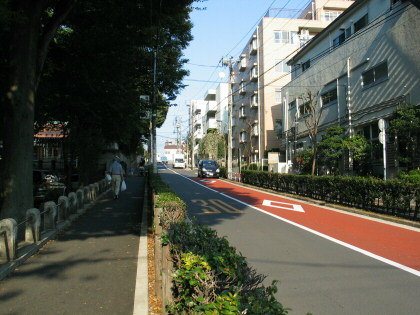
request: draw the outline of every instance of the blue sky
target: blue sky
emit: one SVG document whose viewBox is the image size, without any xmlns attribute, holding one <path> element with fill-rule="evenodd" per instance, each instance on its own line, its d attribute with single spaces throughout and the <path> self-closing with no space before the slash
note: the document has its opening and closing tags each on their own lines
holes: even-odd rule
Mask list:
<svg viewBox="0 0 420 315">
<path fill-rule="evenodd" d="M 157 153 L 162 155 L 165 141 L 169 140 L 176 141 L 175 124 L 177 118 L 181 124 L 182 139 L 186 137 L 188 130 L 188 111 L 187 102 L 196 99 L 202 99 L 206 91 L 216 87 L 219 82 L 226 82 L 228 68 L 223 68 L 219 62 L 222 57 L 231 57 L 238 58 L 241 52 L 261 19 L 270 8 L 302 9 L 310 1 L 306 0 L 209 0 L 200 5 L 206 7 L 206 10 L 192 12 L 191 17 L 193 24 L 192 34 L 194 38 L 184 53 L 184 57 L 190 61 L 185 67 L 191 74 L 183 80 L 186 86 L 172 103 L 178 106 L 171 106 L 164 124 L 161 128 L 157 129 Z M 219 73 L 225 73 L 225 77 L 221 78 Z"/>
</svg>

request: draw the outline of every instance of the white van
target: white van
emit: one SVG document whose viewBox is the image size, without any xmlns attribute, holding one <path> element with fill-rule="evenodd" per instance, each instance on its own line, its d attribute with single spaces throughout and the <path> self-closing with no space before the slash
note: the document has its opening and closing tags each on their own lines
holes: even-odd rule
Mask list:
<svg viewBox="0 0 420 315">
<path fill-rule="evenodd" d="M 183 155 L 175 155 L 174 157 L 173 168 L 181 168 L 185 169 L 186 167 L 186 163 L 184 159 Z"/>
</svg>

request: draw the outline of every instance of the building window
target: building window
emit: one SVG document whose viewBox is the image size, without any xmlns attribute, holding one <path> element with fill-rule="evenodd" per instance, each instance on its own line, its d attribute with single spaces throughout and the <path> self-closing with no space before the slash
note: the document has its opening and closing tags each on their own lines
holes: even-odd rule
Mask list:
<svg viewBox="0 0 420 315">
<path fill-rule="evenodd" d="M 299 44 L 299 37 L 297 32 L 291 31 L 274 31 L 274 42 L 276 43 L 295 44 Z"/>
<path fill-rule="evenodd" d="M 302 72 L 306 71 L 309 67 L 310 69 L 311 64 L 310 66 L 310 59 L 306 61 L 307 62 L 302 63 Z"/>
<path fill-rule="evenodd" d="M 308 113 L 310 102 L 306 102 L 300 105 L 299 106 L 299 117 L 301 117 L 307 115 Z"/>
<path fill-rule="evenodd" d="M 374 161 L 379 161 L 382 157 L 382 146 L 379 141 L 379 129 L 378 124 L 377 122 L 372 124 L 364 126 L 363 129 L 363 134 L 366 139 L 371 145 L 371 151 L 370 149 L 371 159 Z"/>
<path fill-rule="evenodd" d="M 365 88 L 376 84 L 385 81 L 388 77 L 388 69 L 387 62 L 385 61 L 366 71 L 362 73 L 362 83 Z"/>
<path fill-rule="evenodd" d="M 337 102 L 337 89 L 335 88 L 330 90 L 329 90 L 324 93 L 321 94 L 322 105 L 324 106 L 332 104 Z"/>
<path fill-rule="evenodd" d="M 368 22 L 368 15 L 367 12 L 364 16 L 354 23 L 354 33 L 355 33 L 361 29 L 367 26 Z"/>
<path fill-rule="evenodd" d="M 324 11 L 324 21 L 332 21 L 336 19 L 342 12 L 343 11 Z"/>
<path fill-rule="evenodd" d="M 283 132 L 283 124 L 281 119 L 277 119 L 276 118 L 274 128 L 276 136 L 280 138 Z"/>
<path fill-rule="evenodd" d="M 289 103 L 289 109 L 295 108 L 296 106 L 296 99 L 294 100 L 293 101 Z"/>
<path fill-rule="evenodd" d="M 281 89 L 275 89 L 275 104 L 281 104 Z"/>
<path fill-rule="evenodd" d="M 345 40 L 346 39 L 345 34 L 345 32 L 342 32 L 341 34 L 334 39 L 333 40 L 333 48 L 337 47 L 342 44 Z"/>
<path fill-rule="evenodd" d="M 288 65 L 287 64 L 288 60 L 275 60 L 275 72 L 280 73 L 289 73 L 291 71 L 291 67 Z"/>
</svg>

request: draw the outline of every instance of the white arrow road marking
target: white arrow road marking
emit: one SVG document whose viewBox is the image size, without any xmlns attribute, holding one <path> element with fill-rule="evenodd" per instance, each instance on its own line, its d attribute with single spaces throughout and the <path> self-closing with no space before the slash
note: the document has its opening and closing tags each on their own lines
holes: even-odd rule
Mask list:
<svg viewBox="0 0 420 315">
<path fill-rule="evenodd" d="M 264 200 L 262 204 L 262 205 L 271 207 L 283 209 L 300 212 L 305 212 L 301 205 L 294 204 L 281 202 L 277 201 L 268 200 Z"/>
<path fill-rule="evenodd" d="M 209 180 L 203 179 L 199 181 L 203 182 L 214 183 L 217 181 L 213 180 Z"/>
</svg>

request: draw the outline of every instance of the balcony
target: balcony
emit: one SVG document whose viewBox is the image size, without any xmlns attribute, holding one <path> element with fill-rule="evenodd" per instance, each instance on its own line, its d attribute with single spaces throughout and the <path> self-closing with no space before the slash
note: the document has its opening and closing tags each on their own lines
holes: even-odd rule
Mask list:
<svg viewBox="0 0 420 315">
<path fill-rule="evenodd" d="M 250 107 L 253 108 L 258 108 L 258 96 L 257 91 L 254 91 L 254 93 L 251 97 L 250 100 Z"/>
<path fill-rule="evenodd" d="M 259 136 L 258 125 L 253 125 L 251 132 L 251 136 L 253 137 L 257 137 Z"/>
<path fill-rule="evenodd" d="M 248 136 L 246 132 L 241 132 L 239 138 L 239 143 L 244 143 L 248 142 Z"/>
<path fill-rule="evenodd" d="M 242 143 L 246 143 L 248 140 L 248 136 L 247 132 L 242 129 L 242 130 L 239 135 L 239 142 Z"/>
<path fill-rule="evenodd" d="M 241 107 L 239 113 L 239 118 L 242 119 L 246 118 L 247 117 L 245 109 L 245 107 Z"/>
<path fill-rule="evenodd" d="M 240 71 L 244 71 L 246 68 L 247 62 L 246 55 L 244 54 L 242 55 L 241 55 L 238 66 L 239 70 Z"/>
<path fill-rule="evenodd" d="M 250 73 L 250 80 L 253 81 L 257 81 L 258 77 L 258 70 L 257 63 L 254 63 L 254 65 L 251 70 Z"/>
<path fill-rule="evenodd" d="M 244 81 L 241 81 L 240 85 L 239 86 L 239 94 L 244 95 L 242 94 L 246 94 L 246 85 Z"/>
<path fill-rule="evenodd" d="M 250 55 L 256 55 L 257 53 L 257 48 L 258 50 L 257 43 L 257 36 L 255 35 L 253 35 L 253 37 L 249 45 L 249 51 Z"/>
</svg>

